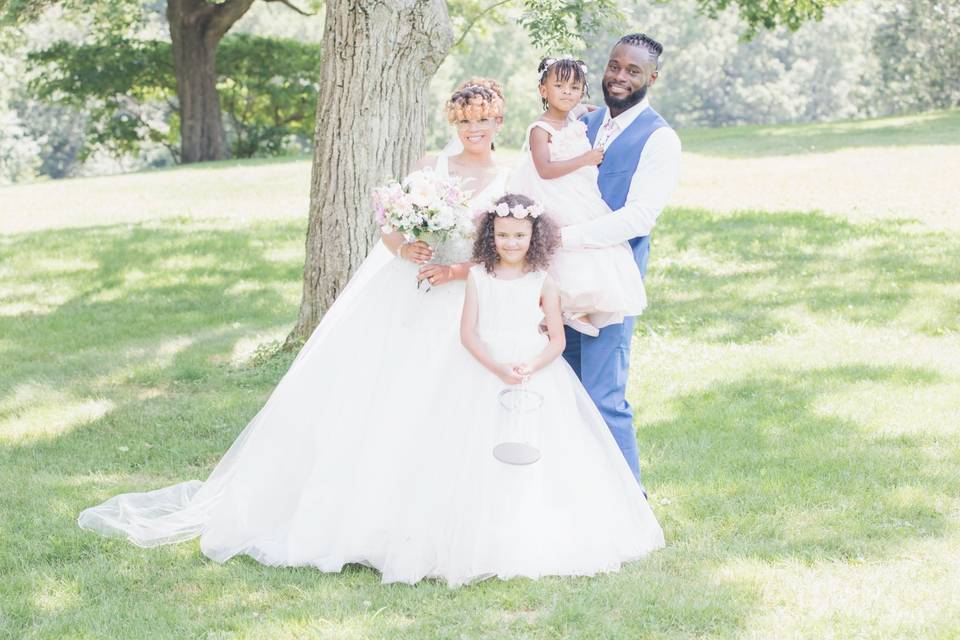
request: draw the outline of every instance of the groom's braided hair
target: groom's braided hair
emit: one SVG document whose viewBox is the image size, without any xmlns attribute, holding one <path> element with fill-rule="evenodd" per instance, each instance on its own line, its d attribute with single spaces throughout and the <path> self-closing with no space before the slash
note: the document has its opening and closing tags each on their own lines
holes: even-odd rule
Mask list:
<svg viewBox="0 0 960 640">
<path fill-rule="evenodd" d="M 663 45 L 647 35 L 643 33 L 633 33 L 622 36 L 617 44 L 623 44 L 646 49 L 650 54 L 656 64 L 657 71 L 661 65 L 659 58 L 663 51 Z"/>
<path fill-rule="evenodd" d="M 499 260 L 495 245 L 494 222 L 498 216 L 493 208 L 504 202 L 511 208 L 518 205 L 529 208 L 535 204 L 533 200 L 520 194 L 506 194 L 494 202 L 478 219 L 478 227 L 473 249 L 472 261 L 483 265 L 488 274 L 493 272 Z M 552 255 L 559 246 L 559 235 L 557 228 L 548 215 L 544 214 L 535 218 L 528 217 L 532 224 L 531 239 L 525 261 L 529 271 L 544 270 L 548 267 Z"/>
</svg>

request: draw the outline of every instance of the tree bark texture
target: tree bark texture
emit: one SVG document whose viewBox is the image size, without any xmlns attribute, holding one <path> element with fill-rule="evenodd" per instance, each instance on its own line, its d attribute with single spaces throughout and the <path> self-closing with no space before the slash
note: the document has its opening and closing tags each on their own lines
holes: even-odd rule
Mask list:
<svg viewBox="0 0 960 640">
<path fill-rule="evenodd" d="M 317 112 L 303 290 L 299 319 L 288 341 L 295 342 L 307 338 L 377 240 L 377 229 L 372 217 L 371 191 L 389 177 L 401 178 L 424 152 L 428 84 L 450 48 L 453 36 L 446 5 L 442 0 L 328 0 Z"/>
<path fill-rule="evenodd" d="M 168 0 L 167 14 L 171 37 L 178 96 L 181 134 L 181 162 L 186 163 L 223 159 L 228 155 L 216 83 L 216 50 L 221 39 L 235 22 L 249 9 L 254 0 L 229 0 L 221 4 L 212 4 L 202 0 Z"/>
</svg>

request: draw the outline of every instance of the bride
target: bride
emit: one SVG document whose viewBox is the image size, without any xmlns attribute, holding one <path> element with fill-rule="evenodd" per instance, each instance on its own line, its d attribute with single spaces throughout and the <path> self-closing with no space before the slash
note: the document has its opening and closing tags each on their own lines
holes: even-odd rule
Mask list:
<svg viewBox="0 0 960 640">
<path fill-rule="evenodd" d="M 220 563 L 241 554 L 271 566 L 310 566 L 333 573 L 353 562 L 379 569 L 384 582 L 414 582 L 434 576 L 454 585 L 493 575 L 516 575 L 498 568 L 480 567 L 448 555 L 451 539 L 482 547 L 484 531 L 464 532 L 460 523 L 477 520 L 472 505 L 452 494 L 450 481 L 457 473 L 464 441 L 457 442 L 455 412 L 445 401 L 456 381 L 449 376 L 451 354 L 465 355 L 458 333 L 471 247 L 469 241 L 451 241 L 434 248 L 386 233 L 324 317 L 259 413 L 252 419 L 204 482 L 193 480 L 149 492 L 118 495 L 79 514 L 79 526 L 147 548 L 199 537 L 202 554 Z M 456 128 L 457 152 L 423 159 L 417 166 L 460 177 L 473 193 L 470 205 L 480 211 L 505 191 L 506 171 L 493 162 L 493 141 L 502 121 L 504 102 L 498 83 L 475 79 L 457 88 L 446 105 L 447 118 Z M 606 557 L 601 567 L 580 559 L 575 562 L 579 574 L 614 568 Z M 537 575 L 567 572 L 562 561 L 538 569 Z M 653 545 L 662 546 L 662 534 L 651 513 Z M 440 415 L 448 416 L 449 424 L 437 424 Z"/>
</svg>

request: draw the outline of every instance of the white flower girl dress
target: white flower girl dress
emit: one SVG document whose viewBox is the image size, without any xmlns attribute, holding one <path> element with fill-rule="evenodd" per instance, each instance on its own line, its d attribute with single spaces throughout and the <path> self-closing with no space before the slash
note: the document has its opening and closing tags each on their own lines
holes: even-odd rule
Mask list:
<svg viewBox="0 0 960 640">
<path fill-rule="evenodd" d="M 560 357 L 533 375 L 521 390 L 540 397 L 539 409 L 528 414 L 532 424 L 523 425 L 526 432 L 535 432 L 541 458 L 531 465 L 513 466 L 497 461 L 492 452 L 503 436 L 505 416 L 498 399 L 505 385 L 464 350 L 452 352 L 445 369 L 456 382 L 434 408 L 430 435 L 444 457 L 427 472 L 422 489 L 436 505 L 434 514 L 425 514 L 436 537 L 435 563 L 440 575 L 455 584 L 492 576 L 537 578 L 548 575 L 585 575 L 618 570 L 622 563 L 637 559 L 664 545 L 663 532 L 602 417 L 569 365 Z M 526 362 L 543 351 L 548 339 L 538 330 L 544 315 L 539 302 L 546 273 L 535 270 L 516 280 L 500 280 L 475 265 L 467 286 L 476 286 L 479 307 L 477 333 L 494 360 L 509 363 Z"/>
</svg>

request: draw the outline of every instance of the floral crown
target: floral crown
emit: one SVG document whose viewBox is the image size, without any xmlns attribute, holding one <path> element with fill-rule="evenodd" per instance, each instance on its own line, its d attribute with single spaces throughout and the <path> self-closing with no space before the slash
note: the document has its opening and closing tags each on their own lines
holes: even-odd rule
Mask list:
<svg viewBox="0 0 960 640">
<path fill-rule="evenodd" d="M 543 67 L 539 74 L 539 80 L 542 82 L 548 71 L 553 65 L 562 60 L 570 60 L 575 61 L 585 75 L 588 73 L 588 67 L 583 61 L 574 59 L 573 56 L 565 55 L 560 57 L 547 57 L 542 61 Z"/>
<path fill-rule="evenodd" d="M 495 214 L 499 217 L 505 217 L 510 215 L 518 219 L 523 219 L 528 216 L 535 219 L 544 213 L 544 208 L 540 205 L 535 203 L 527 207 L 520 204 L 516 204 L 511 207 L 506 202 L 502 202 L 484 212 L 487 214 Z"/>
</svg>

